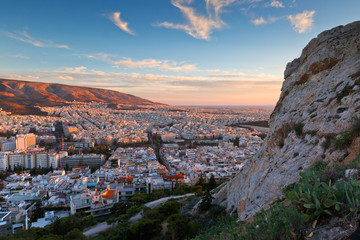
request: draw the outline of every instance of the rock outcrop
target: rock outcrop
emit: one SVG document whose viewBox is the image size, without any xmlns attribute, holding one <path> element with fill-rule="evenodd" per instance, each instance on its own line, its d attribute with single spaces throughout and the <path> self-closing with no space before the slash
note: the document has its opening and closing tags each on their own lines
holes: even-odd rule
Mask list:
<svg viewBox="0 0 360 240">
<path fill-rule="evenodd" d="M 274 200 L 282 195 L 282 189 L 286 186 L 295 182 L 300 178 L 299 173 L 310 167 L 318 160 L 333 162 L 348 155 L 347 149 L 339 150 L 329 147 L 330 139 L 342 132 L 347 131 L 351 125 L 351 118 L 360 114 L 360 22 L 355 22 L 344 26 L 340 26 L 320 34 L 304 48 L 300 58 L 294 60 L 288 64 L 285 70 L 281 96 L 270 118 L 270 131 L 263 146 L 257 154 L 215 197 L 215 203 L 226 207 L 228 212 L 237 212 L 239 220 L 247 220 L 260 210 L 268 207 Z"/>
</svg>

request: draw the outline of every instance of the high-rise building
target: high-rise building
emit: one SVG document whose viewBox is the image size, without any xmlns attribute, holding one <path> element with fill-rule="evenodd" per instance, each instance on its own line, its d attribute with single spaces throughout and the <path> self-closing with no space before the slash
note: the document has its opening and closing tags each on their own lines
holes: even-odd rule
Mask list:
<svg viewBox="0 0 360 240">
<path fill-rule="evenodd" d="M 8 153 L 4 152 L 0 152 L 0 171 L 6 171 L 8 168 Z"/>
<path fill-rule="evenodd" d="M 28 134 L 24 134 L 16 135 L 16 149 L 18 150 L 22 150 L 22 151 L 27 149 L 27 148 L 31 146 L 35 146 L 36 142 L 36 135 L 32 133 Z"/>
<path fill-rule="evenodd" d="M 14 141 L 5 141 L 0 143 L 0 147 L 1 151 L 11 151 L 16 149 L 16 142 Z"/>
</svg>

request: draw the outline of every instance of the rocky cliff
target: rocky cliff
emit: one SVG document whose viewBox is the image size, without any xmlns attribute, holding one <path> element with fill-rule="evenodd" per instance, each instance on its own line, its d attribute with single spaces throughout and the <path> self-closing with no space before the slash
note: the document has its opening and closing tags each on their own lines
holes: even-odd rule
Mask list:
<svg viewBox="0 0 360 240">
<path fill-rule="evenodd" d="M 331 147 L 331 140 L 340 133 L 349 130 L 351 123 L 351 118 L 360 114 L 360 22 L 355 22 L 344 26 L 340 26 L 320 34 L 303 49 L 301 56 L 287 65 L 285 72 L 281 95 L 270 119 L 270 131 L 264 144 L 256 156 L 216 195 L 215 202 L 225 207 L 229 213 L 237 211 L 240 220 L 245 220 L 250 218 L 261 209 L 267 208 L 275 199 L 281 196 L 283 187 L 296 182 L 300 178 L 299 173 L 310 167 L 318 160 L 334 162 L 347 157 L 354 146 L 341 150 L 337 150 Z M 353 144 L 359 144 L 357 139 Z"/>
</svg>

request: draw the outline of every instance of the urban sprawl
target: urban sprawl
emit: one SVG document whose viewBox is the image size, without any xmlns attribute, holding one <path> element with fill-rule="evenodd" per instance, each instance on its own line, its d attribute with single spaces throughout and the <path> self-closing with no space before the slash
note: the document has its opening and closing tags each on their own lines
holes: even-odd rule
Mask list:
<svg viewBox="0 0 360 240">
<path fill-rule="evenodd" d="M 125 107 L 121 110 L 109 108 L 105 104 L 93 103 L 77 103 L 73 102 L 63 106 L 41 108 L 45 116 L 31 115 L 14 115 L 0 110 L 0 170 L 3 178 L 0 183 L 0 235 L 12 233 L 17 228 L 27 229 L 31 226 L 43 227 L 57 219 L 83 210 L 95 216 L 106 214 L 114 203 L 126 201 L 135 193 L 150 193 L 155 190 L 166 189 L 172 190 L 180 185 L 194 185 L 201 178 L 208 180 L 213 176 L 217 181 L 226 181 L 238 172 L 256 152 L 262 142 L 263 130 L 240 126 L 243 123 L 269 119 L 269 111 L 257 109 L 205 108 L 191 108 L 156 106 Z M 42 207 L 66 207 L 71 210 L 47 211 L 45 217 L 30 223 L 28 215 L 35 207 L 36 200 L 41 200 Z"/>
</svg>

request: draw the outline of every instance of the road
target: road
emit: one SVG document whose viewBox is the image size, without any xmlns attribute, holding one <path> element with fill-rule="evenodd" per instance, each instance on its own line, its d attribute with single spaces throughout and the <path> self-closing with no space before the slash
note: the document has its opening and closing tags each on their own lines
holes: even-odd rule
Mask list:
<svg viewBox="0 0 360 240">
<path fill-rule="evenodd" d="M 188 193 L 188 194 L 176 196 L 171 196 L 163 198 L 144 204 L 146 206 L 152 209 L 156 208 L 162 205 L 166 202 L 170 200 L 183 198 L 188 197 L 195 195 L 194 193 Z M 108 229 L 117 226 L 117 223 L 110 224 L 110 225 L 105 222 L 103 222 L 97 225 L 96 225 L 84 232 L 82 233 L 87 237 Z M 142 213 L 140 212 L 135 215 L 129 219 L 129 222 L 133 223 L 137 221 L 142 218 Z"/>
<path fill-rule="evenodd" d="M 194 193 L 188 193 L 188 194 L 176 196 L 171 196 L 163 198 L 144 204 L 145 206 L 150 208 L 153 209 L 158 207 L 162 205 L 166 202 L 170 200 L 178 199 L 186 197 L 194 196 Z M 129 222 L 133 223 L 137 221 L 142 218 L 142 212 L 140 212 L 138 213 L 129 219 Z"/>
<path fill-rule="evenodd" d="M 117 225 L 116 223 L 110 224 L 110 225 L 105 222 L 103 222 L 99 224 L 94 226 L 90 229 L 84 232 L 83 234 L 88 237 L 88 236 L 93 235 L 102 231 L 106 231 L 105 230 L 110 228 L 112 227 L 116 227 Z"/>
</svg>

